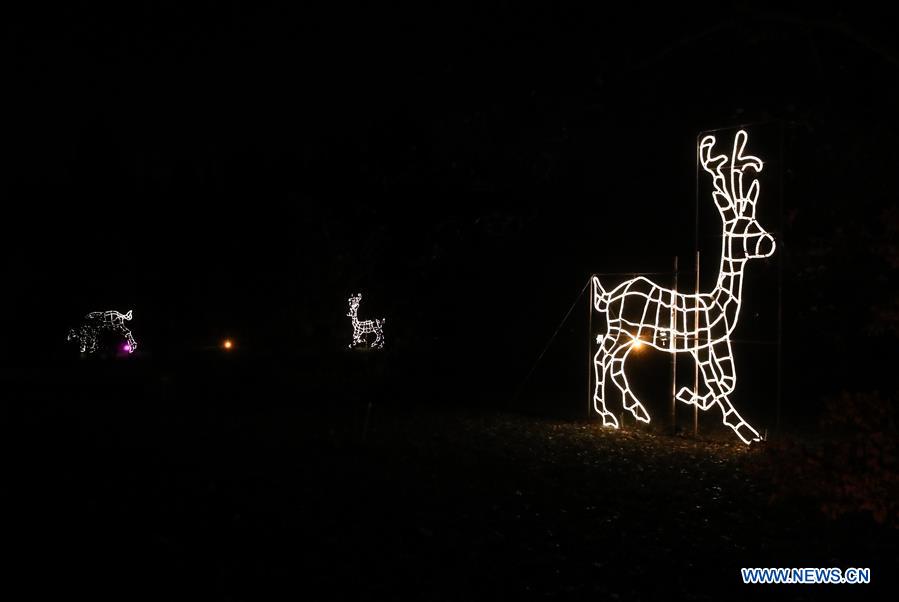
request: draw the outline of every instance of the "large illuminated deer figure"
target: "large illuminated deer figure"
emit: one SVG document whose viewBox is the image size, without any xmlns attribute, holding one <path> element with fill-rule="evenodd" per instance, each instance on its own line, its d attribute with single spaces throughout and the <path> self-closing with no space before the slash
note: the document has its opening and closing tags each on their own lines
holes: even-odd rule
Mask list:
<svg viewBox="0 0 899 602">
<path fill-rule="evenodd" d="M 731 156 L 711 154 L 716 142 L 715 136 L 705 136 L 699 144 L 699 159 L 703 169 L 712 175 L 714 190 L 712 195 L 722 219 L 722 250 L 717 284 L 711 292 L 697 294 L 682 294 L 641 277 L 624 282 L 610 291 L 605 291 L 597 278 L 593 278 L 593 303 L 596 310 L 607 314 L 608 332 L 596 338 L 599 348 L 594 358 L 596 383 L 593 399 L 595 409 L 602 417 L 604 425 L 618 427 L 618 422 L 605 403 L 605 380 L 608 375 L 623 396 L 623 406 L 638 420 L 649 423 L 649 415 L 630 387 L 624 371 L 624 366 L 630 352 L 644 343 L 671 353 L 690 353 L 698 365 L 701 376 L 697 395 L 686 387 L 680 389 L 675 398 L 705 411 L 717 403 L 723 414 L 723 421 L 746 444 L 760 439 L 758 432 L 744 420 L 730 402 L 729 397 L 735 386 L 736 376 L 730 338 L 739 318 L 744 270 L 748 260 L 772 255 L 775 248 L 774 238 L 764 230 L 756 219 L 756 205 L 759 194 L 759 180 L 752 175 L 761 171 L 764 163 L 758 158 L 744 153 L 748 135 L 742 130 L 735 135 Z"/>
</svg>

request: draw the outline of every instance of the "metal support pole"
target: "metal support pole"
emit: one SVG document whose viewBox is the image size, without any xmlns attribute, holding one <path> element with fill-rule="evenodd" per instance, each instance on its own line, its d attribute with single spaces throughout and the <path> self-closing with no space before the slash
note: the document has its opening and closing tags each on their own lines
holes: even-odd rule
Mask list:
<svg viewBox="0 0 899 602">
<path fill-rule="evenodd" d="M 776 394 L 775 423 L 774 432 L 778 433 L 780 429 L 782 396 L 782 369 L 783 355 L 782 346 L 783 342 L 782 329 L 783 313 L 782 309 L 783 289 L 783 266 L 785 253 L 783 208 L 784 186 L 784 139 L 785 135 L 783 122 L 780 128 L 780 142 L 779 173 L 780 177 L 779 204 L 779 246 L 777 276 L 777 361 L 776 373 L 777 375 Z"/>
<path fill-rule="evenodd" d="M 675 324 L 676 320 L 675 308 L 678 280 L 678 257 L 675 255 L 674 260 L 673 285 L 671 299 L 669 342 L 669 346 L 671 351 L 672 383 L 671 416 L 672 435 L 675 435 L 677 431 L 676 408 L 677 378 L 677 372 L 676 336 Z"/>
<path fill-rule="evenodd" d="M 695 291 L 697 298 L 696 302 L 698 310 L 699 279 L 700 277 L 700 253 L 699 230 L 700 219 L 699 206 L 699 183 L 700 157 L 699 153 L 700 146 L 697 142 L 696 150 L 695 189 L 694 222 L 695 278 L 696 282 Z M 698 434 L 698 406 L 695 402 L 698 398 L 698 374 L 699 370 L 698 363 L 698 311 L 697 310 L 694 329 L 697 331 L 694 336 L 696 340 L 693 345 L 697 348 L 697 352 L 694 355 L 695 359 L 694 374 L 694 408 L 693 433 L 695 438 Z M 687 344 L 685 332 L 685 345 Z M 685 320 L 685 330 L 686 328 L 686 318 Z"/>
<path fill-rule="evenodd" d="M 593 330 L 592 325 L 593 305 L 593 301 L 595 297 L 595 293 L 592 276 L 588 276 L 590 279 L 588 283 L 589 292 L 589 296 L 587 300 L 588 326 L 587 364 L 587 409 L 586 418 L 591 418 L 592 402 L 592 377 L 593 367 L 591 366 L 592 360 Z"/>
<path fill-rule="evenodd" d="M 694 364 L 694 408 L 693 433 L 694 437 L 698 436 L 699 424 L 699 409 L 697 401 L 698 399 L 699 377 L 699 364 L 698 360 L 699 338 L 699 310 L 700 274 L 700 253 L 697 249 L 695 263 L 695 294 L 694 331 L 694 345 L 695 351 L 694 356 L 696 360 Z"/>
</svg>

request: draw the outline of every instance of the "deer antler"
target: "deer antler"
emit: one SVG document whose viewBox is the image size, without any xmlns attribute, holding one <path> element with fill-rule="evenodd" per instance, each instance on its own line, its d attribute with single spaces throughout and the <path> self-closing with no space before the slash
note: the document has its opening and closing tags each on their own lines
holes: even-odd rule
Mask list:
<svg viewBox="0 0 899 602">
<path fill-rule="evenodd" d="M 736 211 L 736 207 L 730 192 L 727 187 L 727 180 L 723 172 L 723 168 L 729 159 L 724 155 L 712 156 L 712 149 L 717 141 L 713 135 L 707 135 L 702 140 L 699 147 L 699 159 L 704 169 L 713 176 L 713 183 L 715 190 L 713 193 L 713 197 L 717 206 L 722 213 L 730 209 Z"/>
<path fill-rule="evenodd" d="M 699 147 L 699 158 L 704 169 L 712 175 L 714 188 L 713 197 L 722 214 L 731 209 L 737 215 L 754 215 L 755 207 L 759 192 L 759 180 L 754 178 L 748 189 L 744 188 L 744 175 L 747 169 L 751 169 L 758 173 L 764 168 L 761 159 L 752 155 L 744 155 L 748 134 L 744 129 L 736 133 L 731 158 L 724 155 L 712 155 L 712 149 L 717 141 L 713 135 L 704 136 Z M 725 175 L 725 166 L 729 166 L 729 179 Z"/>
<path fill-rule="evenodd" d="M 746 169 L 750 168 L 757 173 L 763 170 L 763 162 L 758 157 L 743 154 L 749 136 L 745 130 L 739 130 L 735 137 L 730 167 L 730 177 L 731 197 L 735 203 L 737 209 L 741 215 L 754 215 L 755 208 L 759 192 L 759 179 L 754 178 L 748 190 L 744 192 L 743 177 Z"/>
</svg>

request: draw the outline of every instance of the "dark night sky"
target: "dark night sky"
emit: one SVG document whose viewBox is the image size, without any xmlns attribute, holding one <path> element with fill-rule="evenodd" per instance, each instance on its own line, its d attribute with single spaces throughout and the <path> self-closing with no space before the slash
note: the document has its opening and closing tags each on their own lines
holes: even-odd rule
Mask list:
<svg viewBox="0 0 899 602">
<path fill-rule="evenodd" d="M 785 265 L 787 315 L 796 341 L 881 294 L 848 300 L 819 319 L 805 311 L 866 270 L 878 272 L 850 234 L 866 230 L 897 197 L 895 179 L 899 60 L 895 19 L 870 12 L 772 12 L 742 1 L 691 14 L 649 3 L 610 13 L 606 7 L 437 9 L 271 7 L 233 2 L 186 8 L 183 3 L 28 9 L 4 19 L 6 70 L 2 241 L 6 357 L 60 353 L 55 338 L 86 310 L 133 307 L 145 348 L 160 356 L 215 343 L 225 331 L 258 349 L 332 350 L 344 345 L 346 293 L 364 289 L 363 315 L 388 315 L 397 349 L 480 364 L 512 349 L 496 381 L 522 376 L 591 271 L 667 269 L 673 255 L 692 251 L 696 134 L 705 129 L 752 123 L 784 124 L 787 145 L 784 206 L 795 243 Z M 818 248 L 830 273 L 815 282 L 799 281 Z M 809 367 L 817 359 L 796 351 Z M 850 238 L 833 237 L 844 226 Z"/>
</svg>

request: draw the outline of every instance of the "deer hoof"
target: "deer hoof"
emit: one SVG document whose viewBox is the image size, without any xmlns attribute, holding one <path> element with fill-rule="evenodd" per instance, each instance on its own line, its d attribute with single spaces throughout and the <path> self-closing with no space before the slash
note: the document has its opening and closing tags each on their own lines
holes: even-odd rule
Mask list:
<svg viewBox="0 0 899 602">
<path fill-rule="evenodd" d="M 629 409 L 633 416 L 638 420 L 646 423 L 650 423 L 650 417 L 648 413 L 645 408 L 641 404 L 636 404 Z"/>
<path fill-rule="evenodd" d="M 743 442 L 748 445 L 754 442 L 761 441 L 761 437 L 757 431 L 745 422 L 742 422 L 733 429 Z"/>
<path fill-rule="evenodd" d="M 614 415 L 609 412 L 605 412 L 607 413 L 602 414 L 603 426 L 615 428 L 617 429 L 619 426 L 618 422 Z"/>
<path fill-rule="evenodd" d="M 682 402 L 686 404 L 691 404 L 691 405 L 696 403 L 695 398 L 692 391 L 686 387 L 682 387 L 678 392 L 675 397 Z"/>
</svg>

